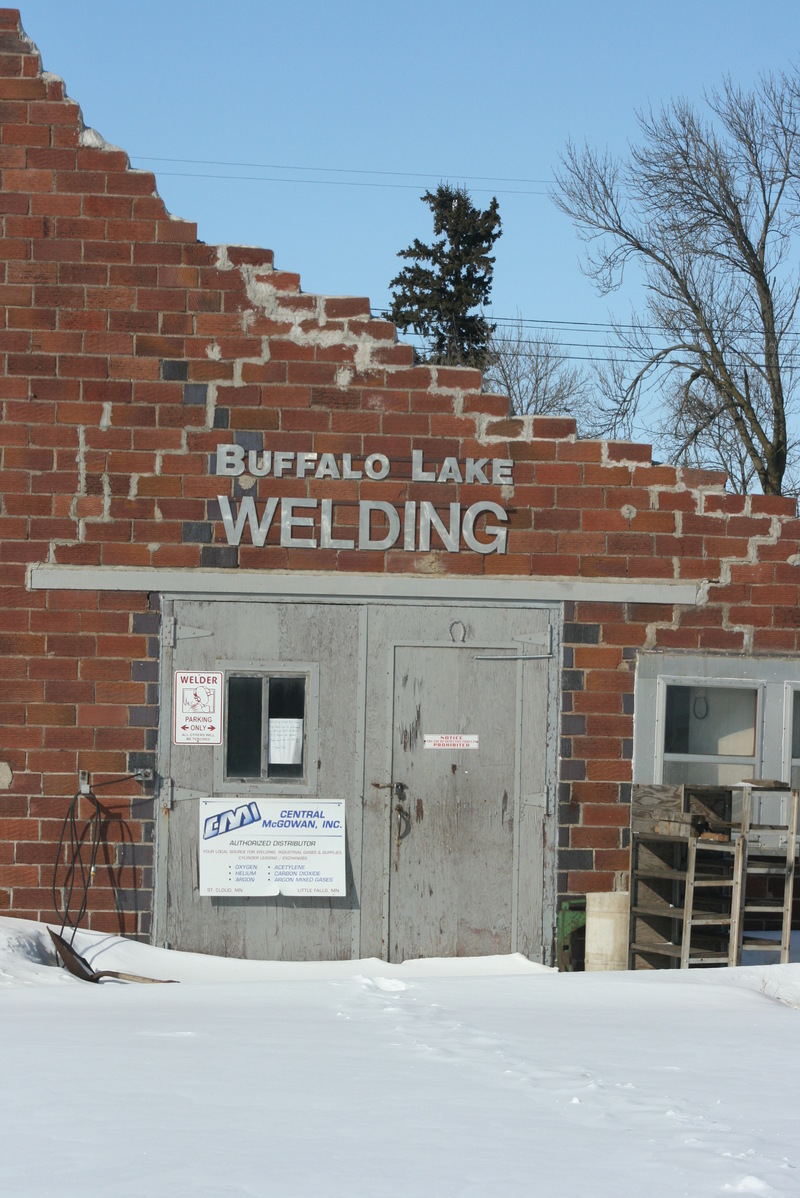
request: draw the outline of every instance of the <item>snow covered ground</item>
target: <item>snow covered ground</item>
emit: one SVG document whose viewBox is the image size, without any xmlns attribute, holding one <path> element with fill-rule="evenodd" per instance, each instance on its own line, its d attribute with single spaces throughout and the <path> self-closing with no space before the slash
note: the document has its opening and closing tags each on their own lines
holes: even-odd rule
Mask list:
<svg viewBox="0 0 800 1198">
<path fill-rule="evenodd" d="M 800 1195 L 800 964 L 715 971 L 560 975 L 517 957 L 387 964 L 375 960 L 317 965 L 239 962 L 160 950 L 80 932 L 74 945 L 95 966 L 177 979 L 180 985 L 149 986 L 107 981 L 91 986 L 57 969 L 44 926 L 0 918 L 0 1191 L 5 1198 L 95 1196 L 173 1198 L 418 1198 L 524 1195 L 539 1198 L 676 1198 L 681 1195 Z"/>
</svg>

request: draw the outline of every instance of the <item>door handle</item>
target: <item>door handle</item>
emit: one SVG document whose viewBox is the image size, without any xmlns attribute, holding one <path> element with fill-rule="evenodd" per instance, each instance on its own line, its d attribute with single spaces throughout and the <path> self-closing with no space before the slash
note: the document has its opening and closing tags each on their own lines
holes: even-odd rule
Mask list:
<svg viewBox="0 0 800 1198">
<path fill-rule="evenodd" d="M 403 806 L 401 802 L 398 802 L 394 809 L 397 816 L 397 836 L 398 844 L 410 834 L 411 828 L 411 816 L 407 808 Z"/>
</svg>

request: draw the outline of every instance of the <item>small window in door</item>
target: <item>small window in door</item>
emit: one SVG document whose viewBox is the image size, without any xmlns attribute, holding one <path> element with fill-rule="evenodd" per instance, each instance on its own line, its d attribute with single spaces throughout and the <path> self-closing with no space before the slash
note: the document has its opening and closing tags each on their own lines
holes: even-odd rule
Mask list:
<svg viewBox="0 0 800 1198">
<path fill-rule="evenodd" d="M 256 674 L 228 674 L 226 746 L 225 751 L 225 778 L 229 781 L 285 780 L 302 781 L 305 776 L 307 709 L 307 679 L 305 675 Z"/>
<path fill-rule="evenodd" d="M 791 693 L 792 712 L 791 741 L 790 778 L 792 788 L 800 787 L 800 691 L 792 688 Z"/>
<path fill-rule="evenodd" d="M 756 688 L 724 687 L 669 684 L 666 689 L 663 781 L 667 783 L 691 783 L 713 785 L 733 785 L 755 775 L 758 692 Z"/>
</svg>

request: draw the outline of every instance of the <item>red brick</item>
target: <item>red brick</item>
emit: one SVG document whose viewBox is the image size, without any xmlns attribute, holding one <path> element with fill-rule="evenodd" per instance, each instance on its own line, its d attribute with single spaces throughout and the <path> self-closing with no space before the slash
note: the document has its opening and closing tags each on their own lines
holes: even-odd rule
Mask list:
<svg viewBox="0 0 800 1198">
<path fill-rule="evenodd" d="M 615 877 L 614 873 L 604 872 L 569 871 L 567 884 L 569 893 L 578 894 L 601 892 L 611 892 L 613 888 Z"/>
</svg>

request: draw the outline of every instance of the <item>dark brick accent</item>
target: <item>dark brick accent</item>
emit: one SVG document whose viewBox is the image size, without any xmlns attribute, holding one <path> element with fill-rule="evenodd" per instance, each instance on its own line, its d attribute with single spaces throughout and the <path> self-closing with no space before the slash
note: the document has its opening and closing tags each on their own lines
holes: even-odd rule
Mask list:
<svg viewBox="0 0 800 1198">
<path fill-rule="evenodd" d="M 208 567 L 232 569 L 238 567 L 238 548 L 234 546 L 204 546 L 201 550 L 201 567 Z"/>
<path fill-rule="evenodd" d="M 161 378 L 165 381 L 186 381 L 188 377 L 188 362 L 177 360 L 161 360 Z"/>
<path fill-rule="evenodd" d="M 600 638 L 600 626 L 596 624 L 565 623 L 563 631 L 563 641 L 575 644 L 589 644 L 594 645 L 599 644 Z"/>
<path fill-rule="evenodd" d="M 148 840 L 154 837 L 155 800 L 152 794 L 143 794 L 132 800 L 131 810 L 135 817 L 143 820 L 143 839 Z"/>
<path fill-rule="evenodd" d="M 187 405 L 206 405 L 208 392 L 207 384 L 202 384 L 186 383 L 183 388 L 183 403 Z"/>
<path fill-rule="evenodd" d="M 129 723 L 130 727 L 157 727 L 159 722 L 159 708 L 154 706 L 131 706 L 128 713 Z"/>
<path fill-rule="evenodd" d="M 572 691 L 582 691 L 584 686 L 584 676 L 583 671 L 577 670 L 563 669 L 561 677 L 561 685 L 563 690 Z"/>
<path fill-rule="evenodd" d="M 184 543 L 196 543 L 211 544 L 213 537 L 213 532 L 211 524 L 207 522 L 200 522 L 188 521 L 182 523 L 182 539 Z"/>
<path fill-rule="evenodd" d="M 257 431 L 237 430 L 234 434 L 234 443 L 240 445 L 247 451 L 252 450 L 258 452 L 263 451 L 263 433 Z"/>
<path fill-rule="evenodd" d="M 144 660 L 132 662 L 132 672 L 131 676 L 133 681 L 157 682 L 159 677 L 159 666 L 157 661 L 153 660 Z"/>
<path fill-rule="evenodd" d="M 128 866 L 151 866 L 153 859 L 153 845 L 149 843 L 145 844 L 126 841 L 117 845 L 116 858 L 116 864 L 121 867 Z"/>
<path fill-rule="evenodd" d="M 160 627 L 160 613 L 156 612 L 138 612 L 133 614 L 132 625 L 132 633 L 145 634 L 150 636 L 158 634 Z"/>
<path fill-rule="evenodd" d="M 578 849 L 568 848 L 562 849 L 559 853 L 559 864 L 560 868 L 570 870 L 591 870 L 594 865 L 594 857 L 593 850 L 589 849 Z"/>
<path fill-rule="evenodd" d="M 227 430 L 229 428 L 230 412 L 229 408 L 217 407 L 214 412 L 214 418 L 213 427 L 216 429 L 223 429 Z"/>
<path fill-rule="evenodd" d="M 151 898 L 150 894 L 142 890 L 130 888 L 132 889 L 116 889 L 114 893 L 115 897 L 116 911 L 121 912 L 128 911 L 131 912 L 138 912 L 143 909 L 149 909 Z"/>
<path fill-rule="evenodd" d="M 151 753 L 138 751 L 130 751 L 127 756 L 128 766 L 131 772 L 141 769 L 150 769 L 154 767 L 153 757 Z"/>
</svg>

